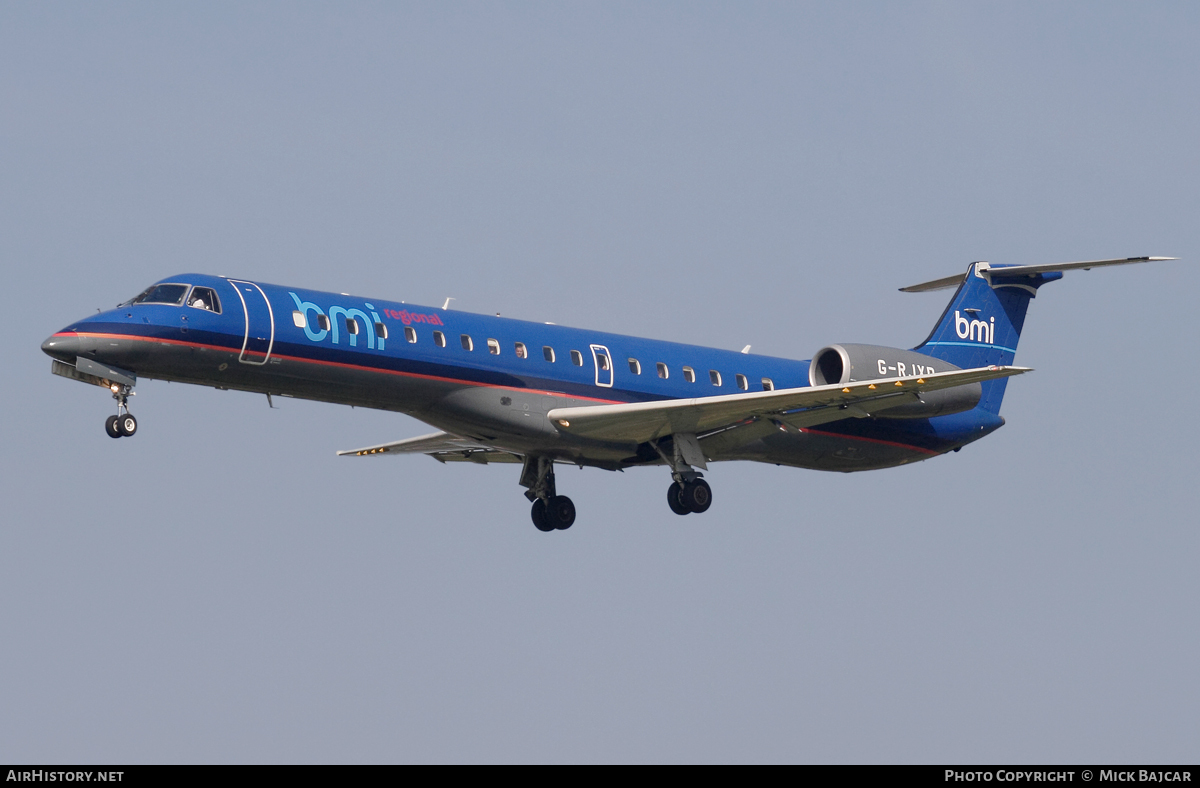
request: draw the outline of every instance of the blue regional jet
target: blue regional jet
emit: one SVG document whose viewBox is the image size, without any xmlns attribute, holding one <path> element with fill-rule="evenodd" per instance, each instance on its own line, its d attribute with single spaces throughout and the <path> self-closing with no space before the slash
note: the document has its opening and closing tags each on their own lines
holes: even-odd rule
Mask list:
<svg viewBox="0 0 1200 788">
<path fill-rule="evenodd" d="M 1004 425 L 999 413 L 1008 378 L 1030 370 L 1012 365 L 1026 311 L 1038 288 L 1072 270 L 1176 258 L 1138 257 L 1040 265 L 971 264 L 965 273 L 902 289 L 908 292 L 958 288 L 927 340 L 911 350 L 860 344 L 831 344 L 819 350 L 811 361 L 757 356 L 738 352 L 433 308 L 198 274 L 165 278 L 118 307 L 74 322 L 42 343 L 55 374 L 110 389 L 118 407 L 104 424 L 111 438 L 133 436 L 138 426 L 126 400 L 140 377 L 403 412 L 439 429 L 437 433 L 338 453 L 353 457 L 422 452 L 440 461 L 517 463 L 534 524 L 542 531 L 567 530 L 575 520 L 575 505 L 555 488 L 555 463 L 613 469 L 664 464 L 673 476 L 666 501 L 675 514 L 703 513 L 713 497 L 701 474 L 711 461 L 748 460 L 820 470 L 849 472 L 897 466 L 957 450 Z"/>
</svg>

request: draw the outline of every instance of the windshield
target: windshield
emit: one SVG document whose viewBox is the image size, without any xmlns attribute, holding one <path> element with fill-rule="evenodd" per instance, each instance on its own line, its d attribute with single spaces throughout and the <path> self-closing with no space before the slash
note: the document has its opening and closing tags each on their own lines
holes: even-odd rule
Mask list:
<svg viewBox="0 0 1200 788">
<path fill-rule="evenodd" d="M 151 303 L 172 304 L 177 305 L 182 303 L 184 296 L 188 289 L 188 285 L 180 284 L 158 284 L 152 286 L 136 297 L 129 303 L 134 304 Z"/>
</svg>

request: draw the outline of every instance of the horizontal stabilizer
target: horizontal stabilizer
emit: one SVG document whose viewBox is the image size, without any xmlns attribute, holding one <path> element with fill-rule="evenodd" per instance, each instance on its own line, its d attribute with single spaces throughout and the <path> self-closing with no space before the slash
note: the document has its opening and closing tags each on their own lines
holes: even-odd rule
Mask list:
<svg viewBox="0 0 1200 788">
<path fill-rule="evenodd" d="M 397 454 L 410 454 L 421 453 L 426 454 L 441 462 L 454 461 L 467 461 L 485 464 L 492 462 L 522 463 L 522 456 L 504 450 L 482 444 L 476 441 L 443 432 L 431 434 L 353 450 L 339 451 L 337 456 L 363 456 L 392 453 Z"/>
<path fill-rule="evenodd" d="M 546 415 L 565 433 L 598 439 L 639 443 L 678 433 L 702 434 L 729 427 L 749 419 L 777 417 L 794 424 L 814 425 L 877 412 L 885 414 L 888 408 L 911 403 L 923 393 L 1026 373 L 1029 368 L 992 366 L 973 369 L 867 381 L 708 397 L 553 409 Z"/>
<path fill-rule="evenodd" d="M 979 272 L 993 271 L 1006 277 L 1027 275 L 1027 276 L 1078 269 L 1086 270 L 1097 267 L 1172 260 L 1179 259 L 1171 257 L 1144 257 L 1137 257 L 1044 264 L 992 267 L 985 263 L 977 263 Z M 954 275 L 908 287 L 900 288 L 900 292 L 925 292 L 956 287 L 962 282 L 965 274 Z"/>
</svg>

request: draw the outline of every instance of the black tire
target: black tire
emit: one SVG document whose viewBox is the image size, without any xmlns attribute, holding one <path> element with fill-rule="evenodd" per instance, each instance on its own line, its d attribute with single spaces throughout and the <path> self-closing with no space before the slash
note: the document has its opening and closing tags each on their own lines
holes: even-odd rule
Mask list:
<svg viewBox="0 0 1200 788">
<path fill-rule="evenodd" d="M 707 483 L 701 479 L 698 479 L 684 486 L 680 497 L 682 503 L 693 513 L 702 513 L 708 510 L 712 502 L 712 496 L 711 489 Z"/>
<path fill-rule="evenodd" d="M 575 506 L 569 497 L 563 496 L 554 496 L 548 502 L 546 508 L 546 519 L 556 530 L 565 530 L 570 528 L 574 523 L 576 516 Z"/>
<path fill-rule="evenodd" d="M 546 532 L 555 530 L 555 526 L 549 522 L 547 515 L 547 510 L 545 501 L 541 499 L 534 500 L 531 510 L 531 518 L 535 526 L 539 531 Z"/>
<path fill-rule="evenodd" d="M 677 482 L 673 482 L 669 488 L 667 496 L 670 509 L 677 515 L 686 515 L 690 513 L 690 509 L 682 502 L 682 486 Z"/>
<path fill-rule="evenodd" d="M 113 438 L 119 438 L 123 436 L 117 425 L 118 416 L 112 415 L 107 418 L 105 422 L 105 429 L 108 435 Z"/>
<path fill-rule="evenodd" d="M 137 427 L 137 421 L 131 414 L 127 413 L 117 418 L 116 425 L 122 436 L 132 436 L 136 433 Z"/>
</svg>

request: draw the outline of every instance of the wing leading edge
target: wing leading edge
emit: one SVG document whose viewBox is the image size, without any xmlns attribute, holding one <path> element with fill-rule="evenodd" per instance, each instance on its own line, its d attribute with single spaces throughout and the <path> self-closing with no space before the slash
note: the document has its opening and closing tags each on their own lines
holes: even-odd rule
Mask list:
<svg viewBox="0 0 1200 788">
<path fill-rule="evenodd" d="M 1032 370 L 1022 367 L 993 366 L 926 375 L 770 391 L 687 399 L 552 409 L 547 415 L 559 429 L 570 434 L 594 439 L 640 443 L 679 433 L 701 434 L 729 427 L 747 420 L 770 417 L 801 428 L 857 416 L 866 416 L 912 402 L 923 393 L 1020 374 Z"/>
</svg>

